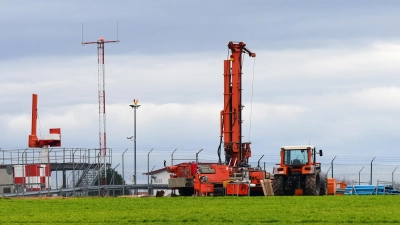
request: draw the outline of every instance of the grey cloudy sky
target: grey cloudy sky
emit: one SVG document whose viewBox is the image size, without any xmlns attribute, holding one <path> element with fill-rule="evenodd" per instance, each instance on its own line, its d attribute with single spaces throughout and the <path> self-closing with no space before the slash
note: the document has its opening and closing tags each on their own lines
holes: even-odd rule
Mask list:
<svg viewBox="0 0 400 225">
<path fill-rule="evenodd" d="M 400 111 L 400 63 L 399 1 L 164 1 L 10 1 L 1 1 L 0 6 L 0 86 L 0 148 L 25 148 L 30 130 L 31 93 L 38 93 L 41 131 L 43 135 L 52 127 L 62 128 L 63 147 L 98 147 L 97 67 L 96 46 L 81 46 L 81 24 L 84 23 L 84 41 L 96 41 L 102 36 L 107 40 L 116 39 L 116 22 L 119 21 L 119 44 L 106 44 L 107 148 L 127 148 L 133 144 L 125 139 L 133 133 L 133 112 L 128 105 L 136 97 L 142 105 L 138 112 L 138 148 L 168 148 L 205 149 L 215 153 L 219 143 L 219 112 L 222 108 L 223 96 L 223 61 L 227 56 L 227 42 L 232 41 L 244 41 L 251 50 L 257 53 L 255 60 L 246 57 L 244 63 L 244 140 L 252 141 L 253 156 L 257 159 L 262 155 L 278 155 L 280 146 L 312 143 L 324 150 L 327 157 L 339 156 L 364 156 L 399 157 L 398 142 Z"/>
</svg>

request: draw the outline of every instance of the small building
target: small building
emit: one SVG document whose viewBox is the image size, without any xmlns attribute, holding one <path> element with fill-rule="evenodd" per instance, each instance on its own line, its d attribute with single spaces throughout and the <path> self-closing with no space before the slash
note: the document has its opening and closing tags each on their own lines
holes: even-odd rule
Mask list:
<svg viewBox="0 0 400 225">
<path fill-rule="evenodd" d="M 170 178 L 170 174 L 167 172 L 166 168 L 161 168 L 161 169 L 150 171 L 152 172 L 147 173 L 143 173 L 143 175 L 149 176 L 149 184 L 164 184 L 168 185 L 168 179 Z M 164 193 L 165 196 L 171 194 L 171 190 L 169 189 L 161 189 L 165 192 Z M 150 191 L 150 196 L 154 195 L 154 192 L 156 191 L 160 191 L 158 188 L 157 190 L 153 191 Z"/>
</svg>

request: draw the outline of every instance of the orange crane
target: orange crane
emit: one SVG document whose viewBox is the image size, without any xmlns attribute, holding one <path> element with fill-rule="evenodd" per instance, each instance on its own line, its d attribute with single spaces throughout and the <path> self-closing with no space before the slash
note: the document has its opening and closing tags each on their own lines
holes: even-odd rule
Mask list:
<svg viewBox="0 0 400 225">
<path fill-rule="evenodd" d="M 37 108 L 38 98 L 37 94 L 33 94 L 32 97 L 32 112 L 31 129 L 31 133 L 29 136 L 28 143 L 28 147 L 33 148 L 53 147 L 57 147 L 61 146 L 61 129 L 59 128 L 50 128 L 49 130 L 49 134 L 45 135 L 43 139 L 38 139 L 37 134 L 36 136 L 37 124 L 37 117 L 38 119 Z"/>
<path fill-rule="evenodd" d="M 190 196 L 191 195 L 205 196 L 212 195 L 263 195 L 262 181 L 267 178 L 267 172 L 263 170 L 258 166 L 253 169 L 248 163 L 251 156 L 250 142 L 242 142 L 242 111 L 243 107 L 242 102 L 242 54 L 245 53 L 254 58 L 256 54 L 247 49 L 245 42 L 228 42 L 228 48 L 231 52 L 230 58 L 224 61 L 224 105 L 223 109 L 220 113 L 220 144 L 218 148 L 218 156 L 219 160 L 217 164 L 206 165 L 193 162 L 188 162 L 166 167 L 167 171 L 171 173 L 168 184 L 171 189 L 178 189 L 180 195 Z M 223 163 L 221 160 L 221 152 L 222 142 L 224 147 L 225 159 Z"/>
</svg>

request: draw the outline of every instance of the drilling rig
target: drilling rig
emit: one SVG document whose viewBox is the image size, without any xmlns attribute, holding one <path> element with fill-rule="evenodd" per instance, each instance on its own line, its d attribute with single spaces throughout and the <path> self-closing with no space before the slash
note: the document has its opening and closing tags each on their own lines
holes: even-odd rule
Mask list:
<svg viewBox="0 0 400 225">
<path fill-rule="evenodd" d="M 166 169 L 170 173 L 169 186 L 172 190 L 177 189 L 180 195 L 187 196 L 235 195 L 239 196 L 252 195 L 263 195 L 262 183 L 264 179 L 269 178 L 269 173 L 259 167 L 251 167 L 248 162 L 251 155 L 250 142 L 242 142 L 242 110 L 244 106 L 242 104 L 242 65 L 243 61 L 242 54 L 248 54 L 251 58 L 257 55 L 249 50 L 244 42 L 228 42 L 228 48 L 231 53 L 228 59 L 224 61 L 224 106 L 220 113 L 220 144 L 218 148 L 218 163 L 206 165 L 193 162 L 187 162 L 179 164 L 175 166 L 167 166 Z M 221 149 L 223 145 L 225 157 L 224 161 L 221 160 Z"/>
</svg>

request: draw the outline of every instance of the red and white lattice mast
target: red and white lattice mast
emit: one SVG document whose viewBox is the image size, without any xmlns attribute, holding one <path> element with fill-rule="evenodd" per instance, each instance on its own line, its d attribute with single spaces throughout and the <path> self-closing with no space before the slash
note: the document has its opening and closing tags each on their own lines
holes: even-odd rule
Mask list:
<svg viewBox="0 0 400 225">
<path fill-rule="evenodd" d="M 103 164 L 101 168 L 101 177 L 99 185 L 107 184 L 106 177 L 106 108 L 106 104 L 105 97 L 106 99 L 105 90 L 105 72 L 104 49 L 104 43 L 118 43 L 120 40 L 112 40 L 106 41 L 102 36 L 98 41 L 92 42 L 83 42 L 82 40 L 82 45 L 89 44 L 97 44 L 98 64 L 98 92 L 99 114 L 99 154 L 100 158 L 99 163 Z"/>
</svg>

